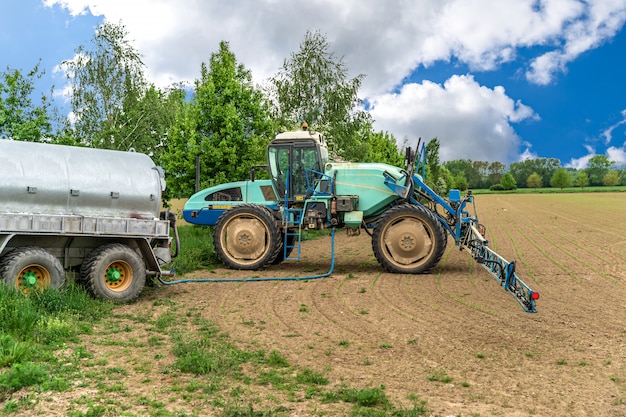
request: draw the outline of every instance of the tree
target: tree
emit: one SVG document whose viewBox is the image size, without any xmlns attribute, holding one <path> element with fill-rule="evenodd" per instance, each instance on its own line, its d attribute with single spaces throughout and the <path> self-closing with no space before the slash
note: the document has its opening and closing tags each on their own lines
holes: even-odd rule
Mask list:
<svg viewBox="0 0 626 417">
<path fill-rule="evenodd" d="M 507 172 L 502 176 L 501 183 L 500 183 L 504 189 L 505 190 L 513 190 L 517 188 L 516 180 L 515 179 L 510 172 Z"/>
<path fill-rule="evenodd" d="M 587 174 L 584 170 L 580 170 L 582 171 L 579 171 L 576 177 L 575 184 L 577 186 L 583 188 L 589 185 L 589 178 Z"/>
<path fill-rule="evenodd" d="M 448 185 L 444 178 L 443 177 L 439 177 L 436 184 L 436 188 L 435 190 L 440 196 L 444 196 L 448 193 L 449 189 Z"/>
<path fill-rule="evenodd" d="M 372 121 L 369 113 L 360 108 L 362 103 L 357 94 L 365 75 L 359 75 L 352 79 L 348 79 L 348 71 L 342 59 L 336 59 L 325 36 L 318 32 L 312 33 L 307 31 L 299 51 L 291 54 L 290 58 L 286 60 L 278 74 L 270 79 L 269 95 L 272 100 L 274 115 L 280 125 L 289 128 L 299 127 L 302 122 L 307 122 L 311 128 L 321 131 L 325 134 L 332 151 L 337 155 L 353 161 L 362 161 L 368 156 L 368 147 L 364 142 L 371 128 Z"/>
<path fill-rule="evenodd" d="M 588 163 L 588 168 L 586 168 L 587 175 L 589 176 L 590 184 L 593 185 L 602 185 L 604 176 L 608 173 L 610 168 L 614 163 L 608 159 L 607 155 L 596 155 L 591 157 Z"/>
<path fill-rule="evenodd" d="M 426 145 L 426 161 L 429 166 L 432 177 L 428 179 L 437 184 L 439 178 L 440 164 L 439 154 L 440 144 L 437 138 L 432 138 Z"/>
<path fill-rule="evenodd" d="M 160 164 L 166 170 L 167 187 L 164 193 L 164 199 L 190 197 L 195 191 L 195 166 L 196 156 L 200 156 L 201 152 L 196 116 L 195 105 L 191 103 L 184 103 L 177 113 L 175 123 L 170 128 L 167 133 L 167 140 Z"/>
<path fill-rule="evenodd" d="M 459 160 L 448 161 L 443 165 L 449 169 L 453 176 L 456 176 L 459 172 L 463 172 L 468 183 L 468 188 L 480 188 L 482 184 L 483 179 L 486 175 L 486 170 L 488 166 L 488 162 L 480 161 L 472 161 L 468 159 Z"/>
<path fill-rule="evenodd" d="M 504 171 L 506 167 L 505 164 L 496 161 L 489 164 L 488 169 L 488 185 L 490 186 L 495 184 L 499 184 Z"/>
<path fill-rule="evenodd" d="M 544 180 L 552 177 L 554 173 L 560 166 L 560 160 L 553 158 L 538 158 L 534 159 L 528 159 L 523 161 L 511 163 L 509 171 L 516 181 L 516 183 L 526 185 L 528 177 L 533 173 L 536 173 L 541 176 Z"/>
<path fill-rule="evenodd" d="M 446 185 L 445 189 L 445 193 L 446 193 L 455 186 L 455 180 L 454 175 L 453 177 L 451 173 L 445 166 L 441 166 L 439 175 L 440 173 L 439 179 L 440 181 L 444 181 Z"/>
<path fill-rule="evenodd" d="M 404 163 L 404 156 L 398 149 L 395 137 L 387 132 L 372 132 L 367 136 L 366 140 L 368 147 L 368 152 L 367 157 L 363 160 L 366 162 L 377 162 L 390 164 L 390 165 L 402 167 Z"/>
<path fill-rule="evenodd" d="M 470 183 L 471 188 L 487 188 L 487 177 L 489 162 L 485 161 L 473 161 L 472 165 L 475 176 Z"/>
<path fill-rule="evenodd" d="M 464 191 L 468 189 L 468 183 L 464 173 L 463 172 L 459 172 L 455 177 L 454 186 L 454 188 L 460 190 L 460 191 Z"/>
<path fill-rule="evenodd" d="M 572 183 L 572 178 L 568 172 L 565 168 L 560 168 L 555 171 L 550 180 L 550 185 L 553 187 L 562 189 L 567 187 L 571 187 Z"/>
<path fill-rule="evenodd" d="M 617 170 L 610 170 L 603 178 L 603 185 L 612 187 L 618 185 L 620 182 L 619 174 Z"/>
<path fill-rule="evenodd" d="M 528 177 L 527 182 L 527 186 L 530 188 L 539 188 L 543 186 L 543 181 L 542 177 L 538 174 L 537 173 L 533 173 Z"/>
<path fill-rule="evenodd" d="M 96 31 L 90 48 L 83 46 L 77 47 L 75 58 L 64 63 L 71 88 L 70 103 L 75 120 L 73 130 L 77 142 L 92 147 L 125 150 L 131 147 L 143 152 L 151 147 L 147 144 L 139 143 L 135 134 L 137 125 L 146 117 L 145 111 L 141 111 L 136 106 L 144 96 L 146 85 L 143 71 L 144 65 L 139 54 L 127 39 L 127 32 L 123 24 L 103 23 Z"/>
<path fill-rule="evenodd" d="M 168 187 L 170 196 L 189 195 L 195 189 L 195 158 L 199 157 L 201 172 L 201 188 L 221 183 L 242 180 L 249 176 L 250 168 L 254 165 L 265 164 L 265 150 L 272 133 L 272 125 L 267 107 L 260 91 L 254 88 L 251 73 L 242 65 L 238 63 L 227 42 L 221 42 L 218 51 L 211 54 L 209 66 L 202 62 L 200 79 L 196 80 L 194 96 L 190 103 L 182 107 L 176 123 L 168 133 L 168 141 L 167 148 L 163 156 L 163 164 L 173 185 Z"/>
<path fill-rule="evenodd" d="M 33 104 L 31 96 L 35 88 L 34 86 L 35 80 L 43 75 L 38 64 L 25 76 L 17 69 L 7 68 L 5 72 L 0 72 L 0 138 L 11 138 L 17 140 L 31 141 L 38 142 L 50 136 L 52 130 L 48 112 L 50 105 L 45 95 L 41 95 L 41 105 L 37 106 Z"/>
<path fill-rule="evenodd" d="M 454 178 L 462 171 L 467 179 L 467 173 L 472 171 L 472 161 L 468 159 L 461 159 L 457 160 L 447 161 L 443 164 L 449 171 Z"/>
</svg>

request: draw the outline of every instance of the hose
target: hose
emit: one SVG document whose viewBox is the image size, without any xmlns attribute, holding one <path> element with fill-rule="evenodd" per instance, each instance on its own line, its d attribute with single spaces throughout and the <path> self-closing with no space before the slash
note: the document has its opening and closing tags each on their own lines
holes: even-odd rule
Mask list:
<svg viewBox="0 0 626 417">
<path fill-rule="evenodd" d="M 170 228 L 173 230 L 174 236 L 175 253 L 171 254 L 171 258 L 174 258 L 178 256 L 180 251 L 180 241 L 178 231 L 176 224 L 176 215 L 168 210 L 160 212 L 160 220 L 169 220 Z"/>
<path fill-rule="evenodd" d="M 334 269 L 335 263 L 335 229 L 333 226 L 331 236 L 331 263 L 329 271 L 323 274 L 298 277 L 266 277 L 262 278 L 258 277 L 254 278 L 202 278 L 184 279 L 172 281 L 164 281 L 161 276 L 157 276 L 160 283 L 164 285 L 172 285 L 186 283 L 210 283 L 233 282 L 252 282 L 275 281 L 301 281 L 318 279 L 327 277 L 331 275 Z"/>
</svg>

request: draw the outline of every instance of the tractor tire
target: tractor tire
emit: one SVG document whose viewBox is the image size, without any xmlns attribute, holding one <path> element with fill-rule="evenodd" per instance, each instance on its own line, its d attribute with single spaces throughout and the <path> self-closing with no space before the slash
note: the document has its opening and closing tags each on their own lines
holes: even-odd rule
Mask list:
<svg viewBox="0 0 626 417">
<path fill-rule="evenodd" d="M 282 235 L 272 214 L 265 207 L 249 204 L 242 204 L 228 210 L 220 216 L 214 229 L 213 241 L 216 253 L 221 261 L 230 268 L 240 270 L 256 270 L 263 269 L 274 262 L 283 248 Z"/>
<path fill-rule="evenodd" d="M 426 273 L 436 266 L 444 254 L 447 241 L 445 231 L 431 211 L 421 206 L 404 204 L 390 209 L 378 223 L 373 231 L 372 240 L 373 251 L 378 261 L 388 272 L 395 273 L 417 274 Z"/>
<path fill-rule="evenodd" d="M 276 258 L 272 264 L 277 265 L 281 263 L 290 256 L 294 249 L 293 245 L 296 240 L 296 236 L 288 236 L 287 243 L 288 244 L 287 253 L 285 253 L 284 246 L 285 238 L 285 234 L 281 232 L 280 237 L 280 241 L 279 245 L 278 254 Z"/>
<path fill-rule="evenodd" d="M 145 286 L 146 276 L 146 270 L 143 260 L 136 251 L 126 245 L 115 243 L 101 246 L 93 250 L 84 261 L 81 267 L 81 281 L 93 296 L 118 302 L 128 302 L 137 298 Z"/>
<path fill-rule="evenodd" d="M 27 295 L 32 292 L 38 291 L 42 291 L 48 288 L 56 289 L 60 289 L 65 286 L 66 278 L 65 272 L 59 260 L 47 251 L 39 247 L 31 246 L 15 248 L 5 255 L 0 262 L 0 276 L 6 285 L 17 288 L 21 292 Z"/>
</svg>

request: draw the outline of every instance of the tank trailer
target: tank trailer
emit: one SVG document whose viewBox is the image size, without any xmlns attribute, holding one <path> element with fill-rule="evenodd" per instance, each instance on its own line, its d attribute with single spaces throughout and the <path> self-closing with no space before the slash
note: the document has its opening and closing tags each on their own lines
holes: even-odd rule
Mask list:
<svg viewBox="0 0 626 417">
<path fill-rule="evenodd" d="M 466 208 L 475 201 L 470 191 L 463 197 L 459 190 L 451 190 L 445 199 L 427 185 L 416 169 L 425 166 L 424 146 L 417 152 L 408 147 L 406 154 L 406 168 L 379 163 L 332 162 L 323 134 L 305 129 L 300 131 L 279 133 L 267 147 L 267 164 L 270 180 L 255 180 L 255 170 L 261 167 L 252 167 L 250 180 L 218 185 L 197 192 L 185 204 L 183 214 L 185 221 L 196 225 L 213 226 L 213 241 L 216 253 L 222 262 L 232 269 L 245 270 L 259 270 L 280 262 L 300 260 L 302 235 L 305 230 L 332 228 L 334 238 L 334 229 L 343 228 L 350 235 L 358 235 L 362 230 L 370 235 L 374 255 L 385 271 L 402 274 L 420 274 L 429 272 L 442 258 L 450 237 L 456 246 L 467 252 L 528 312 L 536 312 L 535 303 L 540 296 L 517 276 L 514 262 L 507 261 L 488 246 L 485 227 Z M 332 257 L 334 265 L 334 239 Z"/>
<path fill-rule="evenodd" d="M 174 216 L 161 210 L 161 193 L 165 189 L 164 172 L 146 154 L 0 139 L 0 276 L 5 283 L 26 293 L 47 288 L 62 288 L 66 281 L 66 271 L 72 270 L 78 272 L 77 280 L 87 288 L 94 296 L 123 302 L 135 299 L 143 289 L 147 276 L 170 276 L 173 272 L 161 269 L 178 253 L 179 247 Z M 174 239 L 170 237 L 170 228 L 174 229 Z M 175 253 L 171 254 L 173 239 L 175 244 Z"/>
</svg>

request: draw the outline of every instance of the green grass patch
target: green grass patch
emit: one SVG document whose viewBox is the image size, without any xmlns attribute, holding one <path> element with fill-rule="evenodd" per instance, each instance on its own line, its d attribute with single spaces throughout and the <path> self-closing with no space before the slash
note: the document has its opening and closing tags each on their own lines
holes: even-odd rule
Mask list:
<svg viewBox="0 0 626 417">
<path fill-rule="evenodd" d="M 202 269 L 206 269 L 210 270 L 220 263 L 215 252 L 213 244 L 213 227 L 198 226 L 190 225 L 183 225 L 178 228 L 180 243 L 180 251 L 178 256 L 172 261 L 171 268 L 181 275 L 190 272 Z"/>
<path fill-rule="evenodd" d="M 0 402 L 7 402 L 9 410 L 21 407 L 19 402 L 12 401 L 11 397 L 13 393 L 25 387 L 37 386 L 41 390 L 62 391 L 68 389 L 76 369 L 74 363 L 88 356 L 80 347 L 76 349 L 69 360 L 61 366 L 55 355 L 56 351 L 78 341 L 80 335 L 91 333 L 91 323 L 109 315 L 113 308 L 113 303 L 100 300 L 95 300 L 81 288 L 71 283 L 63 290 L 47 290 L 41 293 L 35 293 L 27 297 L 15 289 L 0 285 Z"/>
<path fill-rule="evenodd" d="M 181 305 L 173 300 L 154 302 L 153 307 L 162 309 L 155 315 L 142 310 L 132 314 L 115 314 L 117 305 L 88 295 L 83 289 L 70 284 L 65 290 L 46 292 L 28 297 L 12 289 L 0 286 L 0 403 L 0 415 L 37 414 L 37 405 L 50 396 L 49 392 L 65 392 L 75 387 L 96 389 L 97 393 L 70 399 L 65 409 L 54 412 L 74 417 L 89 416 L 127 415 L 181 416 L 186 415 L 259 416 L 288 415 L 292 402 L 312 402 L 306 406 L 312 411 L 322 403 L 335 401 L 353 409 L 346 411 L 355 416 L 426 416 L 425 405 L 420 403 L 409 409 L 395 408 L 387 398 L 383 388 L 357 388 L 333 384 L 325 373 L 290 363 L 278 350 L 264 351 L 251 349 L 236 343 L 213 323 L 191 309 L 182 311 Z M 166 389 L 168 393 L 136 393 L 125 381 L 132 375 L 142 374 L 142 383 L 149 384 L 159 378 L 158 373 L 167 374 L 172 383 L 158 389 Z M 203 409 L 166 411 L 166 404 L 177 402 L 190 404 L 210 394 L 212 401 L 203 403 Z M 108 354 L 92 353 L 92 346 L 111 347 L 125 360 L 113 362 Z M 281 406 L 259 405 L 259 391 L 269 388 L 274 402 Z M 167 363 L 158 360 L 173 354 L 175 358 Z M 341 340 L 337 344 L 348 348 L 350 342 Z M 82 340 L 89 335 L 91 346 Z M 144 336 L 135 336 L 140 329 Z"/>
</svg>

